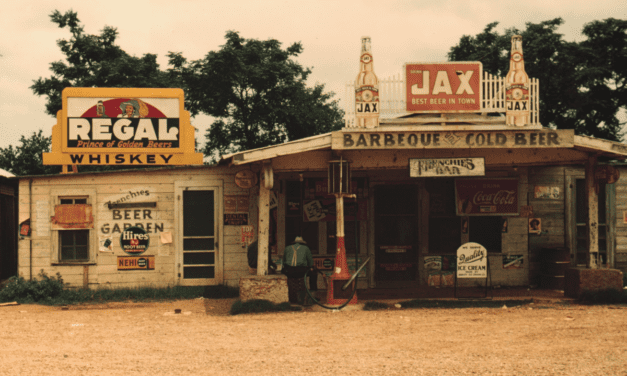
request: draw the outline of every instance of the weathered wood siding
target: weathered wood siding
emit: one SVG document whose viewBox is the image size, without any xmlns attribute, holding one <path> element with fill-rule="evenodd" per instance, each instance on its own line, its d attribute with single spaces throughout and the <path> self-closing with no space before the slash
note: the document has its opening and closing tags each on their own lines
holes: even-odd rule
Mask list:
<svg viewBox="0 0 627 376">
<path fill-rule="evenodd" d="M 615 251 L 614 260 L 614 267 L 623 271 L 623 273 L 627 273 L 627 223 L 625 223 L 625 219 L 627 210 L 627 166 L 617 166 L 621 177 L 614 185 L 615 202 L 614 219 L 614 225 L 609 229 L 615 233 L 615 241 L 612 245 Z"/>
<path fill-rule="evenodd" d="M 19 275 L 28 279 L 37 276 L 41 270 L 50 275 L 60 273 L 64 281 L 75 287 L 84 286 L 86 281 L 89 287 L 169 286 L 180 284 L 180 252 L 175 232 L 180 231 L 175 221 L 176 211 L 180 210 L 180 198 L 175 197 L 175 185 L 187 182 L 221 184 L 222 195 L 215 197 L 219 208 L 224 206 L 223 195 L 249 195 L 249 224 L 256 226 L 256 204 L 257 196 L 254 189 L 241 189 L 235 183 L 234 176 L 236 172 L 250 167 L 240 167 L 232 168 L 219 166 L 166 169 L 160 170 L 32 177 L 32 192 L 29 192 L 29 179 L 20 179 L 19 220 L 31 219 L 32 237 L 19 241 Z M 58 260 L 55 230 L 51 230 L 50 217 L 54 215 L 54 207 L 57 195 L 89 195 L 93 209 L 94 227 L 90 233 L 90 247 L 91 259 L 89 263 L 74 265 L 60 264 Z M 215 283 L 224 283 L 235 286 L 239 284 L 239 277 L 248 273 L 246 258 L 246 249 L 242 247 L 240 226 L 224 226 L 219 231 L 219 248 L 216 263 L 222 277 Z M 155 270 L 117 270 L 117 256 L 127 256 L 120 247 L 119 239 L 124 226 L 142 225 L 150 235 L 150 246 L 143 255 L 155 255 Z M 133 193 L 138 194 L 127 202 L 157 202 L 156 207 L 109 209 L 106 202 L 117 200 Z M 99 241 L 109 236 L 112 241 L 112 252 L 99 251 Z M 161 232 L 172 232 L 173 243 L 163 244 L 160 240 Z"/>
</svg>

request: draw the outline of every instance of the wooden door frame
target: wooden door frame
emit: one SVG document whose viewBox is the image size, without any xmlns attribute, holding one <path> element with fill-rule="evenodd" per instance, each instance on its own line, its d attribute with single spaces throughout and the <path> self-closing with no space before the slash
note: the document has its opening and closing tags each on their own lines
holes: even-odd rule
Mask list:
<svg viewBox="0 0 627 376">
<path fill-rule="evenodd" d="M 223 181 L 217 179 L 213 180 L 185 181 L 175 181 L 175 206 L 174 210 L 175 218 L 175 238 L 175 256 L 174 279 L 178 285 L 194 286 L 195 285 L 217 285 L 223 283 L 224 275 L 224 236 L 223 213 Z M 212 190 L 215 192 L 214 197 L 215 217 L 216 221 L 215 266 L 215 276 L 212 280 L 208 279 L 200 279 L 196 281 L 184 281 L 183 276 L 183 217 L 182 213 L 183 209 L 183 192 L 191 187 L 194 190 Z"/>
</svg>

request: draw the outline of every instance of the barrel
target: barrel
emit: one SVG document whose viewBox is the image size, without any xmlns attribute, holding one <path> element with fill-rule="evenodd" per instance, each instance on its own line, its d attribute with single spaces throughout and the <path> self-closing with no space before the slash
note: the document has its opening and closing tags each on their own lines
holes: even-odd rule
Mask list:
<svg viewBox="0 0 627 376">
<path fill-rule="evenodd" d="M 564 280 L 565 272 L 570 266 L 570 249 L 563 247 L 554 247 L 552 248 L 542 248 L 539 255 L 540 268 L 539 283 L 541 288 L 563 290 L 564 288 Z"/>
</svg>

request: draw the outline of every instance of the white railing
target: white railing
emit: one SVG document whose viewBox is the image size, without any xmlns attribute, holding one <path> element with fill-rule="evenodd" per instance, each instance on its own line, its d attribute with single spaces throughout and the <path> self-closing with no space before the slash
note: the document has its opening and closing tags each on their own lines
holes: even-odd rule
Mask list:
<svg viewBox="0 0 627 376">
<path fill-rule="evenodd" d="M 406 109 L 405 83 L 401 73 L 397 75 L 379 80 L 379 102 L 380 119 L 389 119 L 398 117 L 409 114 Z M 499 112 L 503 113 L 506 112 L 505 103 L 505 78 L 492 75 L 485 71 L 482 83 L 482 88 L 483 96 L 481 102 L 481 113 Z M 354 127 L 355 109 L 355 86 L 354 82 L 347 82 L 345 86 L 345 92 L 343 100 L 345 115 L 345 127 L 349 128 Z M 530 81 L 530 124 L 535 125 L 540 125 L 539 114 L 539 80 L 533 77 Z"/>
</svg>

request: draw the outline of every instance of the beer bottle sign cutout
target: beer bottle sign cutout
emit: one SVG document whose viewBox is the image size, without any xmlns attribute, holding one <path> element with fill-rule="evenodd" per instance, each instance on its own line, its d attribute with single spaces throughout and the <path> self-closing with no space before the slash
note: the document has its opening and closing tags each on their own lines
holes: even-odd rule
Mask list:
<svg viewBox="0 0 627 376">
<path fill-rule="evenodd" d="M 510 69 L 506 77 L 506 125 L 523 126 L 530 123 L 530 114 L 529 77 L 525 71 L 522 44 L 522 36 L 518 35 L 514 35 L 511 40 L 512 45 L 511 50 L 510 65 Z"/>
<path fill-rule="evenodd" d="M 360 71 L 355 81 L 355 113 L 356 127 L 363 128 L 377 128 L 379 125 L 379 116 L 380 110 L 379 103 L 379 90 L 378 79 L 373 70 L 373 60 L 371 48 L 371 42 L 370 37 L 362 37 L 362 43 L 360 61 Z"/>
</svg>

